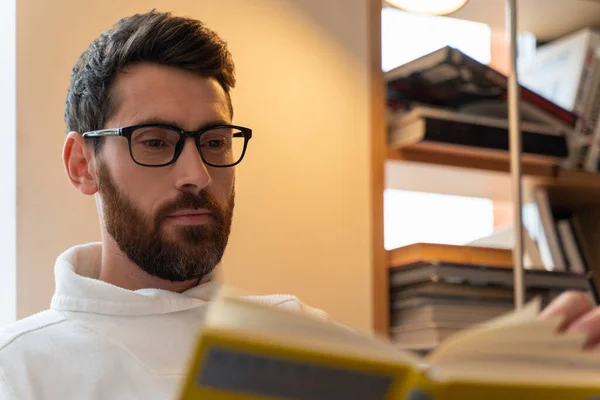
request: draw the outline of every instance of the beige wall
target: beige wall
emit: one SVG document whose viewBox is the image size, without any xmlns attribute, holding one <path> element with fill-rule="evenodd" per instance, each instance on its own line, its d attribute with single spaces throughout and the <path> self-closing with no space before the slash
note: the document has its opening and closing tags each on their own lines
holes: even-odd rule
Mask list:
<svg viewBox="0 0 600 400">
<path fill-rule="evenodd" d="M 223 263 L 226 283 L 254 292 L 287 292 L 296 294 L 307 303 L 327 310 L 339 321 L 363 329 L 371 328 L 371 295 L 369 175 L 369 133 L 367 11 L 368 0 L 298 0 L 142 1 L 19 0 L 17 5 L 18 145 L 18 252 L 18 317 L 24 317 L 47 307 L 53 291 L 53 263 L 56 256 L 71 245 L 100 238 L 93 200 L 82 196 L 69 186 L 63 171 L 60 156 L 64 137 L 63 106 L 71 66 L 90 41 L 122 16 L 155 8 L 196 17 L 204 21 L 228 41 L 237 66 L 239 84 L 233 94 L 237 123 L 252 127 L 255 133 L 246 160 L 238 167 L 236 213 L 231 241 Z"/>
<path fill-rule="evenodd" d="M 491 57 L 490 66 L 505 74 L 510 74 L 510 49 L 506 31 L 502 30 L 492 30 L 491 35 Z"/>
</svg>

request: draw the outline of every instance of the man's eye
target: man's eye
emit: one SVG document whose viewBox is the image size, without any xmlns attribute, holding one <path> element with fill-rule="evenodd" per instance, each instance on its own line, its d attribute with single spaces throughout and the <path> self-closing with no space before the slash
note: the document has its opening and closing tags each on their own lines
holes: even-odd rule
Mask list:
<svg viewBox="0 0 600 400">
<path fill-rule="evenodd" d="M 150 140 L 146 140 L 143 142 L 146 146 L 150 147 L 155 148 L 165 147 L 166 143 L 163 141 L 159 139 L 148 139 Z"/>
<path fill-rule="evenodd" d="M 208 146 L 212 148 L 218 148 L 223 146 L 224 144 L 224 140 L 220 140 L 214 139 L 207 142 Z"/>
</svg>

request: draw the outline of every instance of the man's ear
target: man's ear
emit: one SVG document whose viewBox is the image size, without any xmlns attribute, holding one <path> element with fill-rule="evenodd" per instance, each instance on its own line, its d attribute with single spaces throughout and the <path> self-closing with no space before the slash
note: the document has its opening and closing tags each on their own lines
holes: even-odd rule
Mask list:
<svg viewBox="0 0 600 400">
<path fill-rule="evenodd" d="M 72 184 L 82 193 L 88 195 L 94 195 L 98 190 L 97 178 L 95 172 L 95 161 L 93 149 L 87 145 L 81 134 L 77 132 L 69 132 L 66 138 L 63 150 L 63 161 L 68 176 Z"/>
</svg>

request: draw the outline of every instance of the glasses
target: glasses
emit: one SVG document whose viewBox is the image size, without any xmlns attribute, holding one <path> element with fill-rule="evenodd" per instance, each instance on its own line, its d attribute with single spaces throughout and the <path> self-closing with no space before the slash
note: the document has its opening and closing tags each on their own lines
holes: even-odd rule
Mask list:
<svg viewBox="0 0 600 400">
<path fill-rule="evenodd" d="M 197 148 L 204 163 L 209 166 L 221 168 L 235 166 L 241 162 L 245 154 L 248 143 L 252 136 L 252 130 L 244 127 L 231 125 L 218 125 L 197 131 L 185 131 L 173 126 L 160 124 L 143 124 L 127 127 L 90 131 L 82 134 L 83 138 L 118 136 L 127 137 L 131 158 L 136 164 L 148 167 L 162 167 L 175 163 L 181 154 L 186 139 L 193 138 Z"/>
</svg>

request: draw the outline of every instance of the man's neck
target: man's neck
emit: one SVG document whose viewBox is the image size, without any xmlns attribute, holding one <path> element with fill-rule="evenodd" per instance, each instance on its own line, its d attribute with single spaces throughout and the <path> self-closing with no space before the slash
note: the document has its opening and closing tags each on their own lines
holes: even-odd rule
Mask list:
<svg viewBox="0 0 600 400">
<path fill-rule="evenodd" d="M 129 290 L 136 290 L 148 288 L 152 288 L 166 290 L 181 293 L 198 285 L 198 279 L 196 279 L 180 282 L 174 282 L 162 279 L 151 275 L 142 270 L 125 255 L 111 238 L 106 235 L 103 241 L 100 274 L 98 279 L 116 286 Z"/>
</svg>

